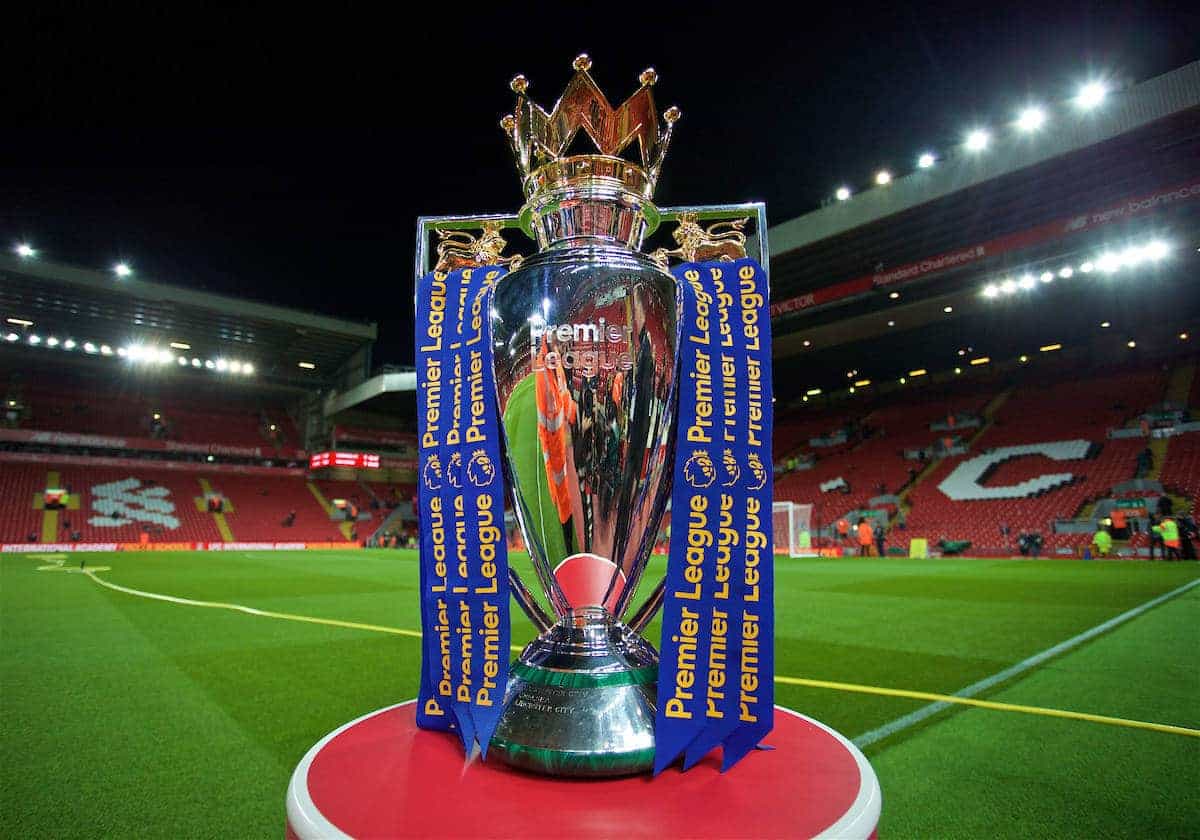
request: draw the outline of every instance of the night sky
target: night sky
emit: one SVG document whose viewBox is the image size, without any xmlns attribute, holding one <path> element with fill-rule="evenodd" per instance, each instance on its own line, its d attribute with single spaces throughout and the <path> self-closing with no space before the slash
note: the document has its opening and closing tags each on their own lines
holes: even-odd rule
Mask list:
<svg viewBox="0 0 1200 840">
<path fill-rule="evenodd" d="M 1135 83 L 1200 57 L 1200 4 L 1177 3 L 832 5 L 819 13 L 798 4 L 727 4 L 511 4 L 509 13 L 473 9 L 469 4 L 422 4 L 423 20 L 368 6 L 294 4 L 269 11 L 177 11 L 172 3 L 123 14 L 88 5 L 29 4 L 5 16 L 5 117 L 0 133 L 0 246 L 28 239 L 48 259 L 101 268 L 126 258 L 141 277 L 380 323 L 376 363 L 411 363 L 414 220 L 420 214 L 516 209 L 522 197 L 509 150 L 496 123 L 513 101 L 507 83 L 517 71 L 531 78 L 531 96 L 548 108 L 569 79 L 571 58 L 586 50 L 595 62 L 592 73 L 612 101 L 624 101 L 647 65 L 658 69 L 657 104 L 684 110 L 656 196 L 661 205 L 765 199 L 774 224 L 815 208 L 841 183 L 864 186 L 878 167 L 909 171 L 919 151 L 945 149 L 977 122 L 998 126 L 1030 99 L 1062 100 L 1091 75 Z"/>
</svg>

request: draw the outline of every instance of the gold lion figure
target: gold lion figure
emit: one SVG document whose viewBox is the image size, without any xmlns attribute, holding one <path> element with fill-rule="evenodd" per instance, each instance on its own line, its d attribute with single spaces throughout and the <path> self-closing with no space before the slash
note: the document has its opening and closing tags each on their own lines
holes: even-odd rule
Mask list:
<svg viewBox="0 0 1200 840">
<path fill-rule="evenodd" d="M 695 213 L 683 213 L 672 236 L 679 247 L 675 249 L 658 248 L 649 255 L 652 260 L 665 269 L 671 257 L 677 257 L 684 262 L 732 261 L 746 256 L 746 236 L 743 230 L 749 218 L 714 223 L 706 229 L 699 223 Z"/>
<path fill-rule="evenodd" d="M 438 258 L 435 271 L 446 272 L 458 269 L 494 265 L 506 266 L 511 269 L 519 267 L 522 257 L 518 255 L 505 257 L 501 255 L 508 244 L 501 233 L 502 225 L 497 221 L 484 221 L 481 226 L 481 232 L 478 237 L 465 231 L 437 230 L 438 239 L 437 252 Z"/>
</svg>

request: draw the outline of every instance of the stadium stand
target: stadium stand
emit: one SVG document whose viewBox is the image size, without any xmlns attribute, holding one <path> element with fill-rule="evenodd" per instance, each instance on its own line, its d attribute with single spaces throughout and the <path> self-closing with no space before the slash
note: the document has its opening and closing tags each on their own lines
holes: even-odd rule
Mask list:
<svg viewBox="0 0 1200 840">
<path fill-rule="evenodd" d="M 789 435 L 819 427 L 827 432 L 831 419 L 836 427 L 852 427 L 856 436 L 838 447 L 819 448 L 807 447 L 798 451 L 815 454 L 814 468 L 787 473 L 776 480 L 776 498 L 814 504 L 817 526 L 825 526 L 851 511 L 870 509 L 871 498 L 900 493 L 926 465 L 922 460 L 905 458 L 905 451 L 927 449 L 947 433 L 933 430 L 931 426 L 957 414 L 977 413 L 988 400 L 988 395 L 971 389 L 951 389 L 880 407 L 867 413 L 860 421 L 850 415 L 829 415 L 813 423 L 795 422 L 789 424 Z M 839 480 L 844 481 L 844 486 L 823 492 L 821 486 Z M 895 513 L 894 504 L 887 512 Z"/>
<path fill-rule="evenodd" d="M 229 475 L 220 477 L 220 490 L 233 502 L 235 513 L 229 518 L 230 527 L 238 541 L 249 542 L 291 541 L 310 542 L 345 541 L 346 537 L 339 531 L 338 526 L 303 479 L 285 476 L 277 478 L 261 476 Z M 292 525 L 283 525 L 293 510 L 297 513 Z"/>
<path fill-rule="evenodd" d="M 217 407 L 208 402 L 175 394 L 153 395 L 141 392 L 117 395 L 75 388 L 38 386 L 24 389 L 20 395 L 24 409 L 15 427 L 35 430 L 124 437 L 153 438 L 188 443 L 262 448 L 268 450 L 298 443 L 300 436 L 290 418 L 282 411 L 268 412 L 250 407 Z"/>
<path fill-rule="evenodd" d="M 1194 512 L 1200 507 L 1200 433 L 1190 433 L 1169 440 L 1159 478 L 1165 489 L 1190 501 Z"/>
<path fill-rule="evenodd" d="M 38 542 L 65 543 L 74 541 L 74 531 L 84 543 L 140 542 L 144 530 L 150 542 L 334 542 L 346 539 L 301 477 L 233 474 L 156 469 L 151 461 L 144 467 L 103 467 L 48 463 L 44 464 L 0 464 L 0 492 L 7 503 L 0 508 L 0 543 L 24 543 L 33 534 Z M 51 484 L 69 490 L 68 507 L 53 517 L 45 517 L 38 501 Z M 204 504 L 208 491 L 224 498 L 224 533 Z M 292 525 L 283 524 L 293 509 L 297 513 Z M 53 533 L 45 532 L 49 518 L 54 520 Z"/>
<path fill-rule="evenodd" d="M 4 500 L 0 507 L 0 542 L 26 542 L 31 534 L 40 541 L 43 519 L 42 512 L 36 509 L 34 500 L 41 496 L 47 485 L 47 470 L 43 465 L 21 464 L 2 464 L 0 468 L 0 499 Z"/>
<path fill-rule="evenodd" d="M 196 477 L 172 470 L 157 470 L 149 463 L 146 468 L 93 467 L 49 462 L 43 465 L 3 464 L 5 498 L 14 502 L 5 506 L 5 516 L 0 525 L 0 542 L 25 542 L 34 533 L 40 542 L 74 542 L 73 533 L 78 533 L 80 542 L 138 542 L 144 530 L 154 542 L 217 542 L 223 539 L 211 516 L 198 502 L 205 495 Z M 53 485 L 68 491 L 68 506 L 52 518 L 44 517 L 39 502 L 42 492 Z"/>
<path fill-rule="evenodd" d="M 1065 369 L 1024 376 L 1011 392 L 997 386 L 919 392 L 865 409 L 861 417 L 824 411 L 810 418 L 794 411 L 783 414 L 777 445 L 790 446 L 793 453 L 816 453 L 813 468 L 781 472 L 776 479 L 776 498 L 815 504 L 815 527 L 828 534 L 830 524 L 848 513 L 870 509 L 872 497 L 903 492 L 904 530 L 898 530 L 895 506 L 883 506 L 892 524 L 889 545 L 907 550 L 910 539 L 970 541 L 972 554 L 1014 554 L 1021 532 L 1037 533 L 1043 538 L 1042 554 L 1076 552 L 1091 543 L 1091 533 L 1055 533 L 1055 520 L 1076 518 L 1099 500 L 1112 497 L 1112 487 L 1135 477 L 1139 456 L 1148 446 L 1141 415 L 1163 400 L 1168 376 L 1163 368 L 1136 367 L 1077 378 Z M 1200 499 L 1200 434 L 1189 433 L 1170 439 L 1159 477 L 1166 489 L 1195 505 Z M 855 429 L 853 438 L 838 448 L 813 448 L 802 442 L 806 436 L 825 433 L 833 426 Z M 940 459 L 930 446 L 940 441 L 971 448 Z M 1127 547 L 1144 548 L 1147 543 L 1144 533 L 1132 533 Z M 921 448 L 930 453 L 929 462 L 904 457 Z M 1133 436 L 1110 438 L 1109 430 L 1123 430 Z M 957 433 L 955 418 L 971 418 Z M 990 417 L 983 416 L 988 404 L 995 407 Z"/>
<path fill-rule="evenodd" d="M 1161 399 L 1165 377 L 1158 371 L 1139 371 L 1079 380 L 1058 378 L 1032 381 L 1017 389 L 997 411 L 992 425 L 983 431 L 969 454 L 945 459 L 908 497 L 912 509 L 906 520 L 907 537 L 922 537 L 934 542 L 943 539 L 970 540 L 972 553 L 1011 553 L 1022 530 L 1042 534 L 1047 551 L 1086 543 L 1087 535 L 1055 535 L 1054 520 L 1076 516 L 1086 503 L 1108 495 L 1113 485 L 1134 477 L 1137 453 L 1146 446 L 1144 438 L 1108 440 L 1108 429 L 1123 427 L 1147 406 Z M 1039 454 L 999 463 L 978 483 L 991 490 L 992 499 L 950 498 L 956 490 L 952 477 L 961 465 L 991 450 L 1049 443 L 1044 451 L 1069 459 L 1055 460 Z M 1052 488 L 1020 485 L 1047 473 L 1070 475 Z M 1014 486 L 1020 490 L 996 490 Z"/>
</svg>

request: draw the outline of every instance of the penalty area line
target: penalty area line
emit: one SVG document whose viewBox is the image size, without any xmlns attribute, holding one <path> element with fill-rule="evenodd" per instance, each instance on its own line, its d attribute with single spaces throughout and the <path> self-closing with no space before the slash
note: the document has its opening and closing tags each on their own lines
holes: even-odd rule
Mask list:
<svg viewBox="0 0 1200 840">
<path fill-rule="evenodd" d="M 1062 642 L 1029 657 L 999 672 L 974 683 L 950 695 L 910 694 L 917 699 L 935 699 L 932 703 L 854 738 L 853 743 L 860 748 L 866 747 L 923 721 L 955 704 L 992 708 L 1009 705 L 971 699 L 976 695 L 1022 674 L 1053 658 L 1099 636 L 1163 603 L 1200 585 L 1200 577 L 1129 610 Z M 1123 719 L 1115 718 L 1095 720 L 1104 716 L 1086 716 L 1082 713 L 1066 713 L 1059 710 L 1045 710 L 1061 717 L 1071 717 L 1098 722 L 1112 723 Z M 1162 731 L 1183 730 L 1177 734 L 1200 735 L 1198 731 L 1177 727 L 1171 727 Z M 1159 728 L 1167 725 L 1132 722 L 1142 724 L 1139 728 Z"/>
</svg>

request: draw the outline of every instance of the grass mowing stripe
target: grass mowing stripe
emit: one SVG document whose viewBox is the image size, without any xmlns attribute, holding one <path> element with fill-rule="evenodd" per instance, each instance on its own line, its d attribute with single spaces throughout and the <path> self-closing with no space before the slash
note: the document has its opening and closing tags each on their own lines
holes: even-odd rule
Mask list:
<svg viewBox="0 0 1200 840">
<path fill-rule="evenodd" d="M 1200 738 L 1200 730 L 1171 725 L 1048 708 L 972 699 L 968 696 L 954 695 L 817 680 L 777 675 L 774 679 L 776 683 L 906 698 L 932 700 L 943 709 L 952 703 L 996 710 L 1073 719 L 1105 724 L 1137 728 Z M 183 605 L 231 610 L 254 616 L 320 624 L 421 638 L 421 632 L 406 629 L 262 610 L 238 604 L 194 600 L 129 588 L 102 579 L 91 569 L 85 569 L 83 573 L 102 586 L 131 595 Z M 1106 629 L 1127 618 L 1200 583 L 1198 579 L 1099 626 Z M 1099 628 L 1093 628 L 1075 639 L 1097 634 Z M 1050 650 L 1065 650 L 1064 643 Z M 512 650 L 520 652 L 521 646 L 513 646 Z"/>
<path fill-rule="evenodd" d="M 1123 613 L 1075 636 L 1025 659 L 1006 669 L 976 682 L 951 695 L 960 699 L 969 698 L 1023 673 L 1052 658 L 1100 635 L 1191 589 L 1200 584 L 1198 578 Z M 948 700 L 939 700 L 872 730 L 866 732 L 854 739 L 855 746 L 863 748 L 919 723 L 943 710 L 951 707 L 952 702 Z"/>
<path fill-rule="evenodd" d="M 946 704 L 956 704 L 988 709 L 1079 720 L 1117 726 L 1150 730 L 1193 737 L 1200 737 L 1200 730 L 1179 726 L 1042 707 L 1014 704 L 926 692 L 781 676 L 775 676 L 776 683 L 896 697 L 931 700 Z"/>
</svg>

